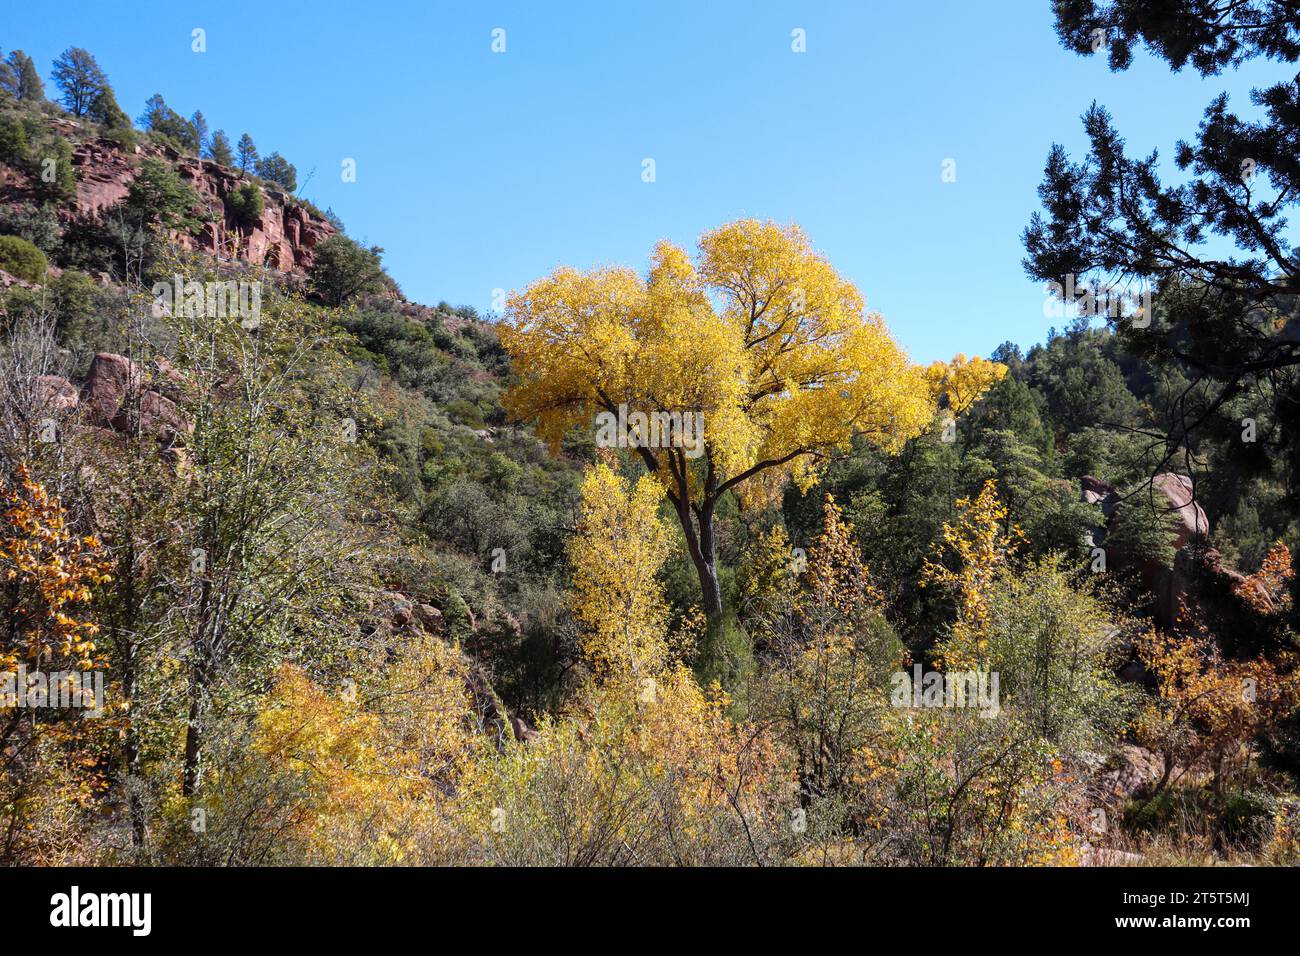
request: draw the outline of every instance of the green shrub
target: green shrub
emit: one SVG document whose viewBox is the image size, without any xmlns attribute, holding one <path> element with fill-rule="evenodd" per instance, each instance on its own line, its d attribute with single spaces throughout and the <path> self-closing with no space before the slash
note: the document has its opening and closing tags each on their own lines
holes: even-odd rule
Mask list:
<svg viewBox="0 0 1300 956">
<path fill-rule="evenodd" d="M 27 204 L 14 207 L 0 208 L 0 235 L 9 235 L 18 236 L 31 242 L 44 252 L 47 256 L 53 257 L 62 246 L 61 235 L 61 227 L 57 216 L 49 205 L 38 207 Z"/>
<path fill-rule="evenodd" d="M 458 423 L 472 428 L 479 429 L 483 428 L 485 424 L 480 410 L 477 406 L 465 399 L 457 399 L 447 404 L 445 410 L 449 418 Z"/>
<path fill-rule="evenodd" d="M 33 148 L 29 151 L 29 164 L 31 172 L 36 181 L 36 189 L 42 199 L 62 203 L 72 201 L 76 195 L 76 177 L 71 161 L 73 152 L 71 145 L 65 139 L 57 139 Z"/>
<path fill-rule="evenodd" d="M 0 118 L 0 161 L 12 165 L 17 165 L 26 161 L 28 156 L 28 142 L 23 124 L 16 116 L 6 115 Z"/>
<path fill-rule="evenodd" d="M 382 292 L 384 286 L 384 274 L 381 259 L 382 249 L 376 246 L 367 249 L 342 234 L 335 234 L 314 248 L 315 258 L 310 274 L 313 291 L 319 300 L 328 306 L 342 306 L 357 295 Z"/>
<path fill-rule="evenodd" d="M 31 242 L 18 236 L 0 236 L 0 268 L 18 278 L 35 283 L 40 282 L 44 277 L 47 267 L 47 260 L 45 254 Z"/>
<path fill-rule="evenodd" d="M 262 192 L 257 185 L 251 182 L 245 182 L 230 192 L 226 198 L 226 205 L 233 219 L 243 228 L 249 228 L 258 220 L 265 208 L 265 202 Z"/>
</svg>

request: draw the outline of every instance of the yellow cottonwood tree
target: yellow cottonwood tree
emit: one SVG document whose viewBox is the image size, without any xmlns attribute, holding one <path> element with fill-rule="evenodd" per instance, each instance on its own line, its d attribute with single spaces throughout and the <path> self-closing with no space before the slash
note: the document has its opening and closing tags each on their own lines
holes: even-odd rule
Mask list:
<svg viewBox="0 0 1300 956">
<path fill-rule="evenodd" d="M 926 378 L 934 397 L 946 396 L 947 406 L 954 415 L 963 413 L 989 388 L 1004 378 L 1008 371 L 1005 365 L 975 356 L 969 359 L 959 352 L 950 363 L 935 361 L 926 369 Z"/>
<path fill-rule="evenodd" d="M 664 241 L 656 247 L 645 279 L 629 268 L 609 267 L 583 272 L 563 266 L 509 299 L 501 335 L 520 380 L 505 399 L 514 417 L 535 422 L 539 434 L 556 446 L 572 427 L 590 427 L 596 414 L 639 413 L 649 419 L 702 415 L 703 434 L 699 441 L 657 441 L 653 430 L 639 431 L 628 442 L 661 482 L 675 510 L 701 584 L 703 611 L 713 620 L 722 613 L 713 524 L 718 499 L 732 489 L 752 500 L 770 500 L 790 477 L 807 489 L 826 460 L 859 436 L 894 451 L 932 421 L 935 400 L 925 370 L 911 364 L 878 315 L 865 313 L 862 295 L 816 251 L 800 228 L 747 219 L 727 224 L 702 236 L 694 262 L 681 248 Z"/>
</svg>

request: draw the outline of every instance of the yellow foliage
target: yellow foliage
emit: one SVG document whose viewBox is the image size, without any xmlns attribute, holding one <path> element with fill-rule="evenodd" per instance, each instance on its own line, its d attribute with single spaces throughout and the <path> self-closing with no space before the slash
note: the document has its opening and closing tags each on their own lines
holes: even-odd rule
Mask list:
<svg viewBox="0 0 1300 956">
<path fill-rule="evenodd" d="M 1292 603 L 1289 586 L 1295 575 L 1290 551 L 1282 541 L 1273 544 L 1263 560 L 1260 569 L 1237 584 L 1233 591 L 1256 611 L 1265 614 L 1288 611 Z"/>
<path fill-rule="evenodd" d="M 770 495 L 790 475 L 809 487 L 819 459 L 860 433 L 892 450 L 929 424 L 933 407 L 923 370 L 910 364 L 877 314 L 864 314 L 862 298 L 853 284 L 839 276 L 798 227 L 741 219 L 702 236 L 696 262 L 667 241 L 656 246 L 646 281 L 627 268 L 604 268 L 585 273 L 563 267 L 510 298 L 502 338 L 521 380 L 506 398 L 513 415 L 536 421 L 539 433 L 556 445 L 573 426 L 588 426 L 594 413 L 626 405 L 630 411 L 704 413 L 706 457 L 716 485 L 771 468 L 776 471 L 745 491 Z M 675 473 L 666 454 L 655 454 L 660 480 L 672 492 L 685 482 L 692 500 L 708 492 L 678 457 Z"/>
<path fill-rule="evenodd" d="M 288 823 L 280 827 L 281 838 L 310 860 L 326 863 L 371 863 L 440 862 L 459 844 L 451 795 L 484 743 L 474 732 L 463 661 L 456 647 L 425 637 L 405 649 L 383 683 L 369 694 L 346 696 L 326 692 L 297 667 L 285 666 L 257 716 L 252 749 L 255 760 L 248 769 L 259 781 L 277 780 L 296 797 Z M 241 800 L 253 781 L 219 781 L 214 791 Z M 269 792 L 262 799 L 267 805 L 284 800 L 283 793 Z M 218 809 L 211 816 L 219 820 L 224 814 Z"/>
<path fill-rule="evenodd" d="M 958 353 L 950 363 L 939 361 L 933 362 L 926 370 L 925 376 L 933 398 L 937 401 L 940 395 L 946 395 L 949 409 L 956 415 L 962 414 L 978 399 L 983 392 L 1003 379 L 1008 371 L 1005 365 L 975 356 L 968 360 L 963 353 Z"/>
<path fill-rule="evenodd" d="M 1164 753 L 1168 766 L 1176 761 L 1187 769 L 1209 760 L 1217 782 L 1226 768 L 1264 727 L 1293 713 L 1300 702 L 1300 669 L 1293 654 L 1262 656 L 1246 661 L 1223 660 L 1213 637 L 1193 620 L 1190 634 L 1183 636 L 1151 631 L 1136 640 L 1138 655 L 1159 681 L 1159 697 L 1148 704 L 1134 725 L 1138 740 Z"/>
<path fill-rule="evenodd" d="M 583 653 L 598 676 L 654 676 L 667 663 L 668 647 L 664 637 L 668 612 L 655 576 L 668 553 L 668 532 L 657 514 L 663 491 L 654 479 L 645 475 L 631 488 L 627 479 L 602 462 L 588 471 L 581 489 L 581 511 L 576 534 L 569 547 L 573 587 L 571 602 L 575 616 L 584 626 Z"/>
<path fill-rule="evenodd" d="M 0 574 L 17 599 L 9 612 L 9 625 L 0 652 L 0 671 L 11 670 L 24 661 L 30 666 L 53 657 L 72 666 L 87 670 L 95 666 L 98 625 L 80 613 L 91 602 L 93 586 L 110 582 L 109 567 L 102 544 L 93 537 L 79 538 L 70 531 L 63 506 L 20 463 L 15 470 L 15 483 L 0 490 L 3 524 L 0 528 Z"/>
<path fill-rule="evenodd" d="M 960 499 L 956 502 L 957 518 L 955 523 L 944 522 L 942 531 L 943 543 L 934 546 L 922 569 L 921 586 L 937 585 L 951 589 L 957 601 L 957 616 L 947 640 L 941 645 L 943 669 L 976 670 L 983 661 L 987 650 L 986 630 L 988 621 L 991 586 L 1020 545 L 1023 537 L 1018 527 L 1003 531 L 1007 510 L 998 497 L 996 482 L 990 478 L 975 499 Z M 947 557 L 957 566 L 951 569 L 943 561 Z"/>
</svg>

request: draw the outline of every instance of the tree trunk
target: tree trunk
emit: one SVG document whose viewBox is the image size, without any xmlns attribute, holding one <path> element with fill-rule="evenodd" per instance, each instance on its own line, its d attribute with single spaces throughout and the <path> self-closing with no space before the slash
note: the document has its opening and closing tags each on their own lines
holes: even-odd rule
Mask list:
<svg viewBox="0 0 1300 956">
<path fill-rule="evenodd" d="M 204 666 L 195 669 L 190 688 L 190 701 L 187 722 L 185 742 L 182 795 L 188 798 L 194 796 L 198 789 L 201 781 L 201 772 L 202 736 L 201 725 L 204 718 L 204 702 L 207 692 L 207 670 Z"/>
<path fill-rule="evenodd" d="M 696 569 L 701 587 L 701 606 L 708 619 L 711 629 L 721 621 L 723 608 L 720 585 L 718 577 L 713 522 L 713 502 L 707 501 L 698 513 L 698 527 L 693 519 L 688 505 L 678 510 L 686 536 L 689 552 Z"/>
</svg>

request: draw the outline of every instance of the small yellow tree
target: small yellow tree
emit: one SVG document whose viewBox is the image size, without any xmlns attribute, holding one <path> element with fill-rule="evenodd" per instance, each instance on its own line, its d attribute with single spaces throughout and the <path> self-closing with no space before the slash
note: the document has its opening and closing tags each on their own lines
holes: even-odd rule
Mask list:
<svg viewBox="0 0 1300 956">
<path fill-rule="evenodd" d="M 934 546 L 922 569 L 921 586 L 942 586 L 952 592 L 957 604 L 957 615 L 947 639 L 942 646 L 942 666 L 946 669 L 976 669 L 985 659 L 987 648 L 988 601 L 992 585 L 1020 544 L 1022 536 L 1018 527 L 1003 531 L 1007 510 L 998 497 L 996 482 L 990 478 L 975 499 L 960 499 L 956 502 L 957 518 L 955 523 L 944 522 L 942 531 L 943 543 Z"/>
<path fill-rule="evenodd" d="M 584 626 L 582 651 L 598 677 L 653 678 L 667 663 L 668 651 L 665 639 L 667 608 L 655 577 L 668 552 L 668 534 L 657 514 L 663 491 L 654 478 L 645 475 L 633 485 L 604 462 L 589 470 L 581 489 L 581 511 L 577 532 L 569 547 L 573 586 L 571 601 L 575 616 Z"/>
</svg>

